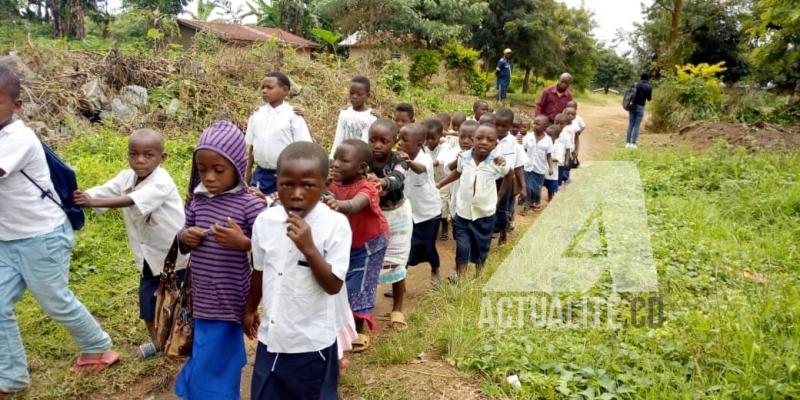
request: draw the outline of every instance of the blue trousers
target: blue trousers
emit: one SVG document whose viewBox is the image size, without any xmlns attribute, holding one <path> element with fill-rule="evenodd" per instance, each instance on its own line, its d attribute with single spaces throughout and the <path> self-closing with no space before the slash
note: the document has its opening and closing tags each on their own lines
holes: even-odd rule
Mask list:
<svg viewBox="0 0 800 400">
<path fill-rule="evenodd" d="M 506 99 L 507 95 L 508 87 L 510 83 L 510 80 L 498 80 L 497 82 L 497 86 L 498 92 L 497 99 L 498 101 L 502 101 Z"/>
<path fill-rule="evenodd" d="M 87 353 L 98 353 L 108 351 L 112 344 L 111 339 L 68 287 L 69 265 L 74 238 L 69 221 L 49 233 L 30 238 L 8 241 L 0 241 L 0 391 L 9 393 L 24 390 L 30 383 L 26 357 L 17 322 L 14 313 L 14 306 L 27 288 L 48 316 L 58 322 L 68 330 L 82 352 Z"/>
<path fill-rule="evenodd" d="M 540 203 L 541 195 L 541 188 L 544 183 L 545 175 L 541 174 L 531 171 L 525 171 L 524 173 L 526 181 L 526 187 L 527 191 L 526 196 L 526 205 L 530 207 L 531 206 Z"/>
<path fill-rule="evenodd" d="M 498 200 L 496 211 L 495 227 L 494 232 L 497 233 L 505 231 L 510 221 L 510 212 L 512 200 L 513 185 L 510 185 L 504 196 Z M 497 182 L 496 186 L 499 191 L 503 178 L 501 178 L 496 181 Z"/>
<path fill-rule="evenodd" d="M 264 343 L 258 342 L 251 384 L 251 400 L 293 399 L 300 400 L 337 399 L 339 365 L 337 344 L 335 340 L 332 345 L 322 350 L 303 353 L 271 353 Z"/>
<path fill-rule="evenodd" d="M 637 105 L 633 110 L 629 111 L 629 124 L 627 129 L 626 138 L 626 143 L 636 144 L 639 136 L 640 126 L 643 120 L 645 107 L 643 106 Z"/>
<path fill-rule="evenodd" d="M 257 167 L 252 176 L 251 181 L 251 186 L 259 188 L 260 191 L 266 195 L 267 195 L 277 192 L 276 175 L 276 170 L 272 169 L 264 169 L 260 167 Z"/>
</svg>

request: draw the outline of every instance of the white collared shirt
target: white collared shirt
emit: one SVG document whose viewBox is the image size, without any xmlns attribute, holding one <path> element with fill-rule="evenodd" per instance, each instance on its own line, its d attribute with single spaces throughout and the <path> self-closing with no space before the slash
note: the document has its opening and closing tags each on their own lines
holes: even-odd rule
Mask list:
<svg viewBox="0 0 800 400">
<path fill-rule="evenodd" d="M 516 162 L 517 146 L 518 144 L 515 136 L 509 133 L 502 139 L 498 140 L 498 144 L 493 152 L 495 156 L 502 156 L 505 160 L 507 165 L 512 168 L 518 163 Z"/>
<path fill-rule="evenodd" d="M 510 168 L 508 163 L 502 166 L 495 165 L 493 161 L 496 157 L 495 153 L 490 154 L 485 160 L 478 165 L 473 158 L 473 149 L 461 153 L 458 159 L 457 170 L 460 174 L 458 192 L 456 203 L 457 215 L 468 220 L 474 220 L 492 215 L 496 212 L 497 197 L 496 180 L 501 178 L 509 172 Z"/>
<path fill-rule="evenodd" d="M 419 174 L 415 173 L 410 167 L 405 171 L 404 196 L 411 202 L 413 223 L 420 223 L 440 215 L 442 206 L 440 197 L 435 185 L 433 173 L 433 163 L 431 157 L 421 148 L 413 161 L 421 164 L 425 166 L 425 171 Z"/>
<path fill-rule="evenodd" d="M 547 174 L 549 167 L 547 160 L 547 154 L 553 154 L 553 143 L 551 138 L 545 134 L 540 140 L 536 141 L 535 133 L 531 132 L 526 137 L 523 144 L 527 152 L 529 161 L 525 166 L 525 171 L 532 172 L 543 175 Z"/>
<path fill-rule="evenodd" d="M 563 138 L 564 146 L 569 150 L 573 150 L 575 146 L 575 137 L 576 127 L 573 125 L 566 125 L 562 130 L 559 136 L 559 140 Z"/>
<path fill-rule="evenodd" d="M 297 353 L 318 351 L 331 345 L 336 339 L 338 329 L 344 325 L 341 309 L 348 301 L 345 279 L 349 264 L 352 233 L 347 218 L 319 202 L 304 218 L 310 227 L 313 242 L 331 268 L 332 273 L 342 281 L 342 288 L 337 294 L 331 295 L 324 291 L 314 277 L 305 257 L 287 235 L 287 213 L 283 207 L 273 207 L 265 210 L 257 218 L 253 226 L 252 240 L 253 269 L 263 272 L 262 318 L 258 333 L 258 340 L 272 352 L 281 353 Z"/>
<path fill-rule="evenodd" d="M 571 124 L 576 128 L 576 131 L 580 131 L 586 128 L 586 124 L 582 117 L 576 115 Z"/>
<path fill-rule="evenodd" d="M 276 169 L 278 156 L 291 143 L 302 141 L 312 142 L 312 139 L 307 124 L 303 118 L 295 114 L 292 106 L 284 102 L 274 109 L 269 103 L 261 107 L 249 118 L 245 138 L 246 144 L 253 147 L 254 162 L 263 169 Z"/>
<path fill-rule="evenodd" d="M 92 198 L 101 199 L 124 196 L 130 197 L 135 205 L 122 209 L 129 243 L 136 265 L 141 273 L 146 259 L 153 275 L 157 276 L 162 272 L 165 258 L 177 233 L 186 224 L 183 203 L 173 180 L 167 171 L 159 166 L 144 180 L 136 184 L 137 174 L 131 169 L 124 170 L 103 185 L 94 187 L 86 191 Z M 179 252 L 176 262 L 176 269 L 185 268 L 189 256 Z M 102 213 L 108 209 L 96 208 L 95 212 Z"/>
<path fill-rule="evenodd" d="M 52 193 L 55 199 L 59 200 L 54 190 L 42 145 L 35 133 L 19 119 L 0 130 L 0 167 L 5 173 L 0 179 L 0 241 L 18 240 L 42 235 L 51 232 L 65 222 L 66 216 L 63 210 L 48 197 L 43 197 L 41 191 L 19 171 L 24 170 L 38 185 Z"/>
<path fill-rule="evenodd" d="M 514 169 L 524 167 L 529 161 L 527 154 L 524 148 L 521 144 L 517 143 L 516 144 L 515 164 L 513 166 Z"/>
<path fill-rule="evenodd" d="M 330 153 L 330 159 L 334 159 L 334 154 L 338 146 L 345 140 L 354 138 L 359 139 L 367 143 L 369 142 L 369 127 L 378 119 L 372 113 L 371 108 L 364 111 L 356 111 L 350 106 L 340 112 L 338 118 L 336 131 Z"/>
</svg>

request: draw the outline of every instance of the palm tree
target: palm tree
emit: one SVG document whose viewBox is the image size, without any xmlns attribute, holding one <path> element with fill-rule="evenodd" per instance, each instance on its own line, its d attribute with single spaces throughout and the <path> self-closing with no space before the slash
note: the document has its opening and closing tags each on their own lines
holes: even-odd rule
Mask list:
<svg viewBox="0 0 800 400">
<path fill-rule="evenodd" d="M 211 15 L 215 10 L 217 8 L 218 4 L 216 0 L 198 0 L 197 7 L 197 12 L 192 15 L 194 19 L 204 21 L 208 21 Z"/>
</svg>

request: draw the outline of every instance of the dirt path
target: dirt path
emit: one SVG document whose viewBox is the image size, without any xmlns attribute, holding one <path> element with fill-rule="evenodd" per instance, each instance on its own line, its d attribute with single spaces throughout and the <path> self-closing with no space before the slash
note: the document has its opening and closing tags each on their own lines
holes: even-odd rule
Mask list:
<svg viewBox="0 0 800 400">
<path fill-rule="evenodd" d="M 425 362 L 400 365 L 375 366 L 362 370 L 348 370 L 348 374 L 360 374 L 364 381 L 369 384 L 379 379 L 385 380 L 389 379 L 392 387 L 401 388 L 409 398 L 468 399 L 481 399 L 479 382 L 453 367 L 434 355 Z M 587 129 L 581 138 L 580 155 L 581 160 L 598 160 L 607 159 L 613 148 L 622 146 L 627 125 L 627 114 L 616 102 L 610 100 L 601 105 L 579 105 L 579 113 L 587 124 Z M 115 398 L 157 400 L 173 400 L 178 398 L 171 394 L 172 385 L 170 380 L 162 378 L 148 378 L 140 382 L 121 397 L 116 393 Z M 414 308 L 421 295 L 430 289 L 430 268 L 425 264 L 408 270 L 406 299 L 404 305 L 406 312 Z M 442 262 L 442 275 L 447 277 L 454 268 L 455 244 L 452 238 L 446 242 L 440 241 L 437 244 Z M 249 398 L 250 382 L 255 342 L 248 342 L 248 364 L 243 371 L 241 395 L 243 399 Z M 382 295 L 388 287 L 380 287 L 375 312 L 380 315 L 391 311 L 391 299 Z M 521 225 L 532 220 L 535 216 L 524 217 L 517 215 L 515 224 Z M 532 112 L 531 105 L 520 103 L 513 106 L 527 112 Z M 391 334 L 385 322 L 379 334 Z M 348 398 L 357 399 L 362 398 L 359 394 L 349 394 Z M 108 394 L 99 395 L 92 398 L 108 398 Z M 521 235 L 520 231 L 511 235 Z"/>
</svg>

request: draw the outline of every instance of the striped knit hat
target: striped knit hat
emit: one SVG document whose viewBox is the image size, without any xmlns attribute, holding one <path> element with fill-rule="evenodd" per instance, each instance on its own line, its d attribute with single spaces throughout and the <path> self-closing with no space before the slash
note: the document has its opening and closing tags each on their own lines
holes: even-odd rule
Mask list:
<svg viewBox="0 0 800 400">
<path fill-rule="evenodd" d="M 246 167 L 245 142 L 244 135 L 231 121 L 221 120 L 214 123 L 205 130 L 201 136 L 195 149 L 195 155 L 198 150 L 206 149 L 213 151 L 225 157 L 237 169 L 240 183 L 247 185 L 244 181 L 244 174 Z M 189 189 L 189 193 L 193 193 L 197 185 L 201 182 L 199 174 L 196 167 L 196 163 L 193 156 L 191 175 Z"/>
</svg>

